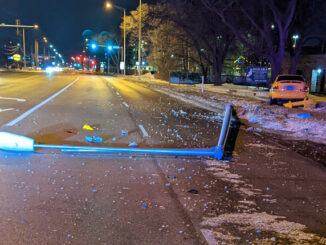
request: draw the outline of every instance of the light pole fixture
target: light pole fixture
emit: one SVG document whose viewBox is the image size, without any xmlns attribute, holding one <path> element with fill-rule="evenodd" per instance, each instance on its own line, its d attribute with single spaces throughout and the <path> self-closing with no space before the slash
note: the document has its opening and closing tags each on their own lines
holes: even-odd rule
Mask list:
<svg viewBox="0 0 326 245">
<path fill-rule="evenodd" d="M 43 49 L 43 67 L 45 67 L 46 61 L 45 62 L 46 52 L 46 45 L 48 42 L 47 38 L 45 37 L 43 37 L 44 44 Z"/>
<path fill-rule="evenodd" d="M 125 77 L 126 73 L 126 9 L 116 5 L 112 5 L 110 2 L 106 2 L 105 6 L 106 6 L 107 9 L 113 8 L 113 7 L 118 9 L 118 10 L 122 11 L 124 15 L 123 24 L 123 56 L 124 68 L 123 73 Z"/>
<path fill-rule="evenodd" d="M 139 77 L 139 81 L 141 78 L 141 44 L 142 28 L 142 0 L 139 0 L 139 22 L 138 20 L 139 24 L 139 37 L 138 58 L 138 67 Z"/>
<path fill-rule="evenodd" d="M 4 23 L 2 23 L 1 22 L 0 27 L 19 28 L 22 28 L 23 32 L 23 45 L 24 61 L 24 69 L 26 69 L 26 53 L 25 36 L 25 28 L 29 29 L 33 29 L 38 30 L 39 28 L 39 26 L 37 25 L 30 26 L 28 25 L 8 25 Z"/>
<path fill-rule="evenodd" d="M 296 47 L 296 43 L 299 38 L 299 36 L 300 35 L 296 34 L 292 36 L 292 38 L 294 41 L 293 48 L 295 48 Z"/>
</svg>

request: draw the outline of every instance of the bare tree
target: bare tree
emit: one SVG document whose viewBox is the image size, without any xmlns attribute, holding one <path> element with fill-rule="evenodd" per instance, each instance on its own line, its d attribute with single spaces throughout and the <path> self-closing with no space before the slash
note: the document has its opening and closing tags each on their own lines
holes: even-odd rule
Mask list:
<svg viewBox="0 0 326 245">
<path fill-rule="evenodd" d="M 317 40 L 324 43 L 326 39 L 326 33 L 319 31 L 326 25 L 326 21 L 324 17 L 324 14 L 326 10 L 326 2 L 323 0 L 302 0 L 298 2 L 297 8 L 295 12 L 294 20 L 291 26 L 291 35 L 297 39 L 294 41 L 289 40 L 288 42 L 291 58 L 291 64 L 289 68 L 289 73 L 296 73 L 297 64 L 298 64 L 303 46 L 307 45 L 313 40 Z"/>
<path fill-rule="evenodd" d="M 164 1 L 166 9 L 164 13 L 169 13 L 167 17 L 177 24 L 176 25 L 186 33 L 188 41 L 197 52 L 198 61 L 201 66 L 203 73 L 207 73 L 207 67 L 205 70 L 205 63 L 209 64 L 212 68 L 214 76 L 214 84 L 217 85 L 221 84 L 222 65 L 230 48 L 233 43 L 234 36 L 227 26 L 221 22 L 220 18 L 207 9 L 198 1 L 186 0 L 167 0 Z"/>
<path fill-rule="evenodd" d="M 245 0 L 201 0 L 202 3 L 209 9 L 219 16 L 224 24 L 230 28 L 239 41 L 243 43 L 245 47 L 255 53 L 268 59 L 271 65 L 272 70 L 271 79 L 273 80 L 281 71 L 282 64 L 284 57 L 286 45 L 288 39 L 290 26 L 293 20 L 295 11 L 297 4 L 297 0 Z"/>
</svg>

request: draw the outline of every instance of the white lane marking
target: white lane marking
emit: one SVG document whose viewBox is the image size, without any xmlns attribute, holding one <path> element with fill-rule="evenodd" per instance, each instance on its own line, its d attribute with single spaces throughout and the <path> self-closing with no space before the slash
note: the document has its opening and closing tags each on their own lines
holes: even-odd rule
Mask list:
<svg viewBox="0 0 326 245">
<path fill-rule="evenodd" d="M 14 100 L 20 102 L 24 102 L 27 100 L 23 99 L 16 98 L 2 97 L 0 95 L 0 99 L 7 100 Z"/>
<path fill-rule="evenodd" d="M 199 230 L 201 231 L 203 235 L 206 240 L 208 245 L 216 245 L 218 244 L 216 240 L 215 241 L 213 234 L 212 236 L 212 231 L 211 231 L 207 229 L 203 229 Z"/>
<path fill-rule="evenodd" d="M 2 109 L 0 107 L 0 112 L 4 112 L 8 111 L 15 110 L 14 108 Z"/>
<path fill-rule="evenodd" d="M 129 108 L 129 105 L 125 102 L 121 103 L 127 108 Z"/>
<path fill-rule="evenodd" d="M 148 133 L 147 132 L 143 126 L 144 125 L 138 125 L 138 126 L 142 132 L 144 137 L 149 137 Z"/>
<path fill-rule="evenodd" d="M 66 90 L 70 87 L 76 82 L 79 80 L 79 77 L 72 82 L 68 85 L 53 95 L 39 104 L 27 111 L 21 115 L 17 118 L 5 125 L 5 126 L 9 127 L 13 126 L 17 123 L 25 118 L 43 106 L 47 103 L 52 100 Z"/>
</svg>

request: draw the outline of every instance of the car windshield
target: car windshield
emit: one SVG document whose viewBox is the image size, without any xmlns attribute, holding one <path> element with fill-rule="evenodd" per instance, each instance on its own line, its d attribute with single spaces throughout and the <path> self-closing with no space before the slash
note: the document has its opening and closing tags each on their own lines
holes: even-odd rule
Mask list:
<svg viewBox="0 0 326 245">
<path fill-rule="evenodd" d="M 279 76 L 277 80 L 278 81 L 292 81 L 290 80 L 304 81 L 303 77 L 302 76 L 292 75 L 281 75 L 283 76 Z"/>
</svg>

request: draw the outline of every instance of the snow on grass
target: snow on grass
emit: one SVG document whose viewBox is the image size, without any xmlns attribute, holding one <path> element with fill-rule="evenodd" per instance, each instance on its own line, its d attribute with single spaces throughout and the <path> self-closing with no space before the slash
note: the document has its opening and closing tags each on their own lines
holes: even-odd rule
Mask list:
<svg viewBox="0 0 326 245">
<path fill-rule="evenodd" d="M 272 215 L 271 215 L 264 212 L 260 213 L 231 213 L 223 214 L 213 218 L 209 217 L 204 218 L 204 221 L 200 224 L 205 227 L 212 227 L 219 228 L 220 231 L 217 233 L 223 233 L 224 228 L 232 226 L 235 234 L 243 233 L 254 232 L 258 234 L 262 233 L 271 232 L 275 234 L 278 238 L 285 239 L 290 243 L 301 244 L 317 244 L 322 238 L 315 234 L 305 232 L 306 226 L 298 223 L 286 221 L 284 217 L 280 216 Z M 231 240 L 235 240 L 236 238 L 230 234 L 229 236 L 216 237 L 216 240 L 226 242 Z"/>
<path fill-rule="evenodd" d="M 233 207 L 235 207 L 236 212 L 221 214 L 215 217 L 204 217 L 201 223 L 202 228 L 201 231 L 209 245 L 218 244 L 244 244 L 246 236 L 251 239 L 255 239 L 255 244 L 270 244 L 270 242 L 285 242 L 291 244 L 322 244 L 324 238 L 320 237 L 316 234 L 306 232 L 307 227 L 302 224 L 286 220 L 286 217 L 269 214 L 265 212 L 258 211 L 256 199 L 269 200 L 270 203 L 275 203 L 278 201 L 271 195 L 264 195 L 260 189 L 256 189 L 253 185 L 249 184 L 242 176 L 232 172 L 229 164 L 221 161 L 212 160 L 206 161 L 207 165 L 206 170 L 220 180 L 228 184 L 227 190 L 238 193 L 241 197 Z M 254 147 L 265 147 L 262 145 L 251 145 Z M 251 242 L 249 240 L 245 242 Z"/>
<path fill-rule="evenodd" d="M 297 118 L 297 115 L 303 111 L 300 109 L 290 109 L 279 106 L 270 106 L 265 102 L 254 100 L 246 100 L 242 98 L 224 97 L 206 98 L 192 94 L 177 92 L 167 88 L 155 87 L 154 90 L 165 94 L 180 100 L 184 102 L 192 104 L 198 107 L 216 112 L 224 110 L 225 104 L 230 103 L 234 105 L 237 112 L 238 117 L 245 122 L 257 128 L 261 128 L 273 133 L 289 136 L 298 139 L 305 139 L 319 143 L 326 144 L 326 113 L 322 113 L 321 109 L 318 116 L 313 114 L 318 108 L 313 111 L 311 116 L 307 118 Z"/>
</svg>

